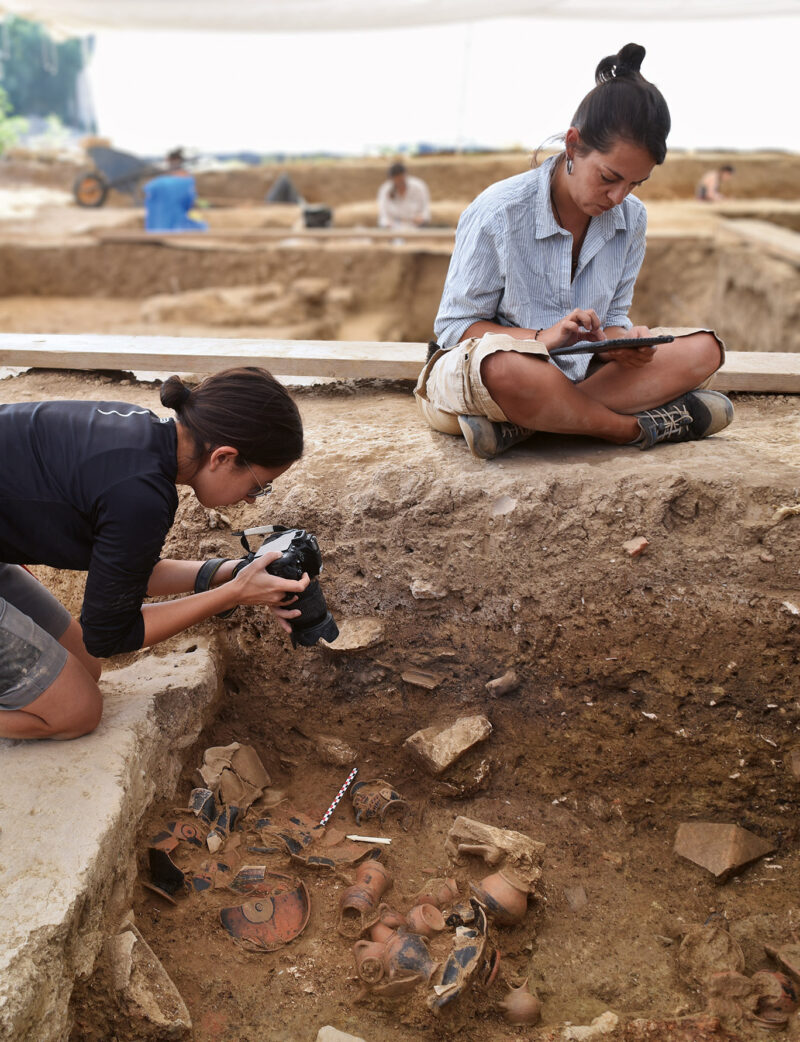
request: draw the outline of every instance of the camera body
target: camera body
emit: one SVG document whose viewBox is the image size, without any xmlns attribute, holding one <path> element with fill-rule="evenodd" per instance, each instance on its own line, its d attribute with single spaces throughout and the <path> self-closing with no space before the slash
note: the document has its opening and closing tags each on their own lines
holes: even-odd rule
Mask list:
<svg viewBox="0 0 800 1042">
<path fill-rule="evenodd" d="M 252 552 L 246 539 L 248 534 L 261 534 L 261 530 L 248 530 L 242 533 L 242 544 L 248 552 L 241 566 L 268 552 L 281 552 L 281 557 L 266 566 L 266 572 L 285 579 L 300 580 L 305 572 L 311 581 L 292 604 L 291 608 L 301 611 L 301 616 L 290 620 L 292 645 L 313 646 L 321 638 L 328 642 L 335 641 L 339 634 L 338 626 L 328 609 L 317 578 L 323 567 L 321 553 L 315 536 L 302 529 L 271 526 L 259 550 Z"/>
</svg>

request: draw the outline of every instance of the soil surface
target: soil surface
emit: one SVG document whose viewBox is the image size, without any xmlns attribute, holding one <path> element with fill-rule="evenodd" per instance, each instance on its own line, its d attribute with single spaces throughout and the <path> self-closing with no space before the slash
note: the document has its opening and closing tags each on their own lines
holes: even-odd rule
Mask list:
<svg viewBox="0 0 800 1042">
<path fill-rule="evenodd" d="M 185 495 L 166 551 L 177 556 L 235 555 L 230 529 L 265 521 L 301 525 L 317 534 L 324 558 L 323 589 L 341 628 L 376 620 L 382 635 L 374 645 L 341 653 L 321 647 L 296 650 L 258 610 L 204 626 L 224 640 L 227 656 L 226 692 L 218 717 L 189 756 L 181 788 L 171 804 L 156 806 L 142 830 L 141 879 L 147 882 L 146 847 L 188 798 L 205 747 L 237 741 L 254 746 L 289 807 L 319 820 L 354 762 L 362 780 L 385 779 L 412 805 L 411 818 L 358 828 L 346 796 L 331 822 L 341 829 L 393 838 L 383 859 L 395 878 L 386 900 L 404 912 L 429 878 L 454 874 L 463 895 L 492 869 L 473 856 L 451 863 L 443 843 L 458 814 L 523 833 L 546 844 L 540 883 L 520 926 L 490 929 L 502 956 L 498 977 L 445 1016 L 433 1017 L 424 990 L 392 1003 L 360 994 L 349 941 L 337 933 L 337 901 L 353 873 L 291 865 L 286 857 L 249 855 L 256 809 L 247 816 L 239 863 L 259 863 L 303 878 L 311 896 L 311 921 L 299 938 L 277 953 L 239 950 L 219 925 L 219 908 L 231 904 L 230 892 L 191 893 L 174 907 L 143 888 L 136 895 L 136 921 L 191 1009 L 196 1042 L 311 1039 L 325 1022 L 370 1040 L 460 1036 L 470 1040 L 557 1037 L 562 1023 L 586 1024 L 610 1008 L 625 1021 L 692 1015 L 707 1007 L 702 988 L 679 974 L 680 937 L 693 925 L 725 922 L 743 949 L 748 973 L 772 967 L 762 945 L 787 943 L 799 926 L 798 783 L 787 768 L 800 723 L 797 685 L 800 516 L 775 520 L 777 508 L 800 502 L 800 423 L 794 398 L 739 397 L 733 426 L 709 442 L 662 447 L 647 454 L 588 441 L 539 436 L 488 465 L 472 460 L 461 441 L 424 430 L 406 388 L 348 388 L 298 392 L 310 443 L 305 458 L 277 484 L 267 518 L 253 506 L 229 511 L 222 520 Z M 737 823 L 774 843 L 777 852 L 720 886 L 708 872 L 672 854 L 676 828 L 687 820 Z M 3 401 L 61 397 L 110 398 L 156 406 L 155 389 L 109 376 L 32 372 L 0 384 Z M 414 731 L 484 713 L 494 726 L 491 736 L 438 779 L 417 765 L 402 744 Z M 75 1039 L 134 1038 L 108 1010 L 98 982 L 81 991 Z M 543 1002 L 543 1027 L 520 1030 L 504 1023 L 498 1004 L 509 986 L 526 980 Z M 75 612 L 79 609 L 81 577 L 41 572 Z M 724 1032 L 649 1035 L 629 1025 L 610 1038 L 725 1038 Z M 484 686 L 513 669 L 519 685 L 500 697 Z M 333 736 L 353 752 L 333 764 L 320 736 Z M 641 534 L 650 541 L 645 554 L 631 559 L 622 544 Z M 434 688 L 417 686 L 411 669 L 431 674 Z M 750 1036 L 746 1026 L 727 1023 L 736 1038 Z M 441 959 L 448 945 L 441 939 L 432 945 Z"/>
<path fill-rule="evenodd" d="M 278 482 L 268 505 L 210 512 L 185 493 L 165 553 L 184 557 L 237 556 L 235 529 L 266 523 L 302 526 L 317 535 L 324 560 L 321 587 L 349 645 L 295 649 L 265 614 L 253 609 L 199 627 L 220 640 L 227 667 L 220 711 L 189 755 L 176 799 L 153 808 L 141 831 L 140 879 L 148 882 L 147 847 L 167 822 L 181 818 L 205 748 L 237 741 L 255 748 L 284 799 L 273 811 L 255 807 L 245 816 L 235 866 L 258 863 L 303 879 L 310 897 L 310 921 L 299 937 L 276 952 L 256 953 L 237 946 L 220 925 L 219 909 L 241 901 L 222 889 L 180 896 L 176 907 L 141 886 L 135 896 L 136 923 L 177 986 L 192 1015 L 192 1042 L 311 1042 L 325 1023 L 373 1042 L 462 1037 L 467 1042 L 562 1039 L 565 1024 L 586 1025 L 609 1010 L 620 1018 L 613 1040 L 800 1039 L 796 1015 L 781 1032 L 709 1004 L 708 973 L 730 967 L 707 951 L 703 972 L 688 967 L 683 936 L 703 924 L 725 928 L 741 948 L 745 974 L 778 969 L 763 948 L 789 943 L 800 926 L 798 891 L 800 783 L 789 768 L 800 743 L 800 510 L 800 472 L 800 423 L 796 397 L 737 396 L 732 427 L 708 442 L 660 446 L 648 454 L 582 439 L 538 435 L 495 462 L 476 462 L 460 440 L 433 433 L 419 419 L 408 386 L 372 383 L 296 389 L 307 432 L 307 454 Z M 444 840 L 459 814 L 545 843 L 539 880 L 520 925 L 489 925 L 489 944 L 502 954 L 492 983 L 477 983 L 438 1017 L 428 1008 L 429 986 L 393 1001 L 363 992 L 348 939 L 337 931 L 339 899 L 354 870 L 317 868 L 246 850 L 259 842 L 255 819 L 294 810 L 319 821 L 353 764 L 361 780 L 384 779 L 409 803 L 409 814 L 357 824 L 347 795 L 330 821 L 339 830 L 392 838 L 380 857 L 394 877 L 384 899 L 403 913 L 432 878 L 454 876 L 464 902 L 473 884 L 495 870 L 474 854 L 451 861 Z M 707 871 L 672 853 L 677 827 L 685 821 L 735 823 L 770 841 L 776 850 L 720 885 Z M 123 400 L 161 410 L 156 387 L 125 374 L 37 371 L 0 381 L 0 402 L 79 398 Z M 15 310 L 8 298 L 0 302 L 6 329 L 118 332 L 110 301 L 42 297 Z M 74 1042 L 170 1037 L 134 1024 L 98 975 L 76 987 Z M 480 713 L 491 721 L 492 733 L 440 776 L 431 775 L 403 747 L 411 733 Z M 525 979 L 543 1003 L 540 1025 L 508 1025 L 498 1003 Z M 36 569 L 75 614 L 80 610 L 82 576 Z M 445 960 L 454 939 L 451 928 L 430 943 L 434 959 Z M 513 670 L 518 681 L 503 695 L 485 685 Z M 631 557 L 622 544 L 642 535 L 650 542 L 642 556 Z M 155 317 L 146 332 L 176 332 Z M 189 867 L 194 854 L 181 847 L 174 860 Z"/>
</svg>

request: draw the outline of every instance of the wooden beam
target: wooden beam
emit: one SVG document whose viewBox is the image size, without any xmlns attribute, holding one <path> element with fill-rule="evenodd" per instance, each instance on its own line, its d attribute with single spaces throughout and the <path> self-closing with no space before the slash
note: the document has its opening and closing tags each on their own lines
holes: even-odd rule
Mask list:
<svg viewBox="0 0 800 1042">
<path fill-rule="evenodd" d="M 713 389 L 721 391 L 781 394 L 800 394 L 800 353 L 778 352 L 727 352 L 725 365 L 713 378 L 711 385 Z"/>
<path fill-rule="evenodd" d="M 206 373 L 238 365 L 259 364 L 283 376 L 312 376 L 339 379 L 375 378 L 416 380 L 425 360 L 428 346 L 422 343 L 379 342 L 307 341 L 141 336 L 26 334 L 1 334 L 0 339 L 0 366 L 90 370 L 103 369 L 165 372 L 170 371 Z M 721 391 L 800 394 L 800 353 L 728 352 L 725 367 L 713 377 L 712 387 Z"/>
<path fill-rule="evenodd" d="M 0 338 L 0 366 L 90 370 L 96 369 L 193 372 L 207 373 L 238 365 L 261 365 L 282 376 L 312 376 L 339 379 L 373 378 L 416 379 L 425 361 L 427 345 L 416 343 L 266 340 L 148 336 L 2 334 Z"/>
</svg>

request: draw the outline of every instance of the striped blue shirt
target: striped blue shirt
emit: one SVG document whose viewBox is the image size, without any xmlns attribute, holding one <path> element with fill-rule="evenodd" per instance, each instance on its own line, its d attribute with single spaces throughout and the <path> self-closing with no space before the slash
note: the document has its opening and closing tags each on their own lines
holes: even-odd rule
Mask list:
<svg viewBox="0 0 800 1042">
<path fill-rule="evenodd" d="M 555 221 L 550 200 L 550 182 L 555 156 L 535 169 L 497 183 L 482 192 L 462 214 L 435 327 L 438 344 L 449 347 L 459 342 L 470 325 L 481 320 L 519 328 L 549 328 L 575 308 L 594 308 L 603 326 L 632 327 L 628 317 L 635 281 L 644 258 L 647 217 L 643 203 L 630 195 L 621 204 L 590 220 L 573 280 L 571 276 L 572 236 Z M 558 358 L 558 365 L 572 380 L 582 380 L 592 355 L 565 355 Z"/>
</svg>

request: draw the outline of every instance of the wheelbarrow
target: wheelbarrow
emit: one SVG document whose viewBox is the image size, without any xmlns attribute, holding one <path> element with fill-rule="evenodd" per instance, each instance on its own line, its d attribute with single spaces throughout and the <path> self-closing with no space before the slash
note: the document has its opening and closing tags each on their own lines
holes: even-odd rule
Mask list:
<svg viewBox="0 0 800 1042">
<path fill-rule="evenodd" d="M 164 172 L 164 168 L 143 160 L 134 155 L 102 146 L 95 146 L 88 149 L 89 155 L 96 169 L 81 174 L 73 184 L 73 195 L 78 205 L 85 207 L 99 207 L 103 205 L 111 188 L 130 195 L 134 201 L 140 201 L 143 182 Z"/>
</svg>

